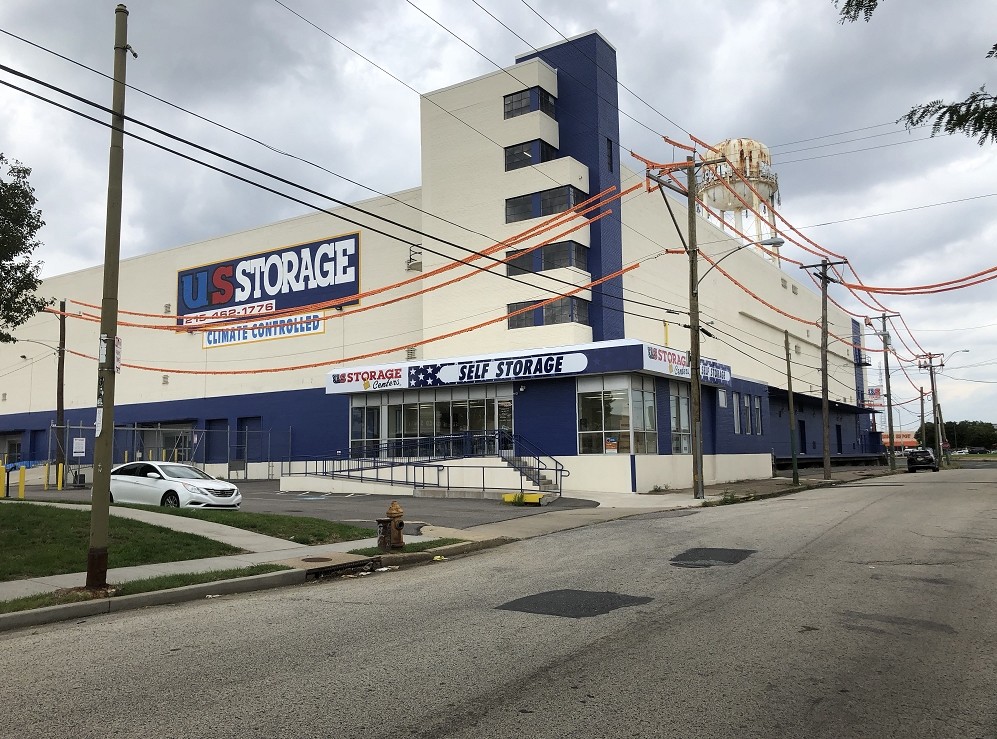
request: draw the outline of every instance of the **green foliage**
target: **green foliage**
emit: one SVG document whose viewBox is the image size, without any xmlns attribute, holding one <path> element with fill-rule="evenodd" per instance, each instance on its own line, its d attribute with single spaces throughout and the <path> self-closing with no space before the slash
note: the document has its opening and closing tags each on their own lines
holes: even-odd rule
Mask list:
<svg viewBox="0 0 997 739">
<path fill-rule="evenodd" d="M 17 162 L 10 163 L 0 152 L 0 343 L 12 343 L 14 339 L 11 331 L 26 321 L 49 303 L 35 294 L 41 282 L 40 273 L 41 263 L 31 261 L 31 254 L 41 244 L 34 236 L 44 224 L 41 218 L 41 211 L 35 207 L 36 199 L 28 180 L 31 170 Z M 3 166 L 7 166 L 7 178 L 2 177 Z"/>
<path fill-rule="evenodd" d="M 904 123 L 908 131 L 929 121 L 933 121 L 931 135 L 960 133 L 977 138 L 978 144 L 982 146 L 989 141 L 997 143 L 997 97 L 986 92 L 984 85 L 960 102 L 947 103 L 939 99 L 914 107 L 897 121 Z M 869 23 L 881 0 L 831 0 L 840 13 L 839 23 L 856 22 L 859 18 Z M 986 53 L 986 58 L 997 58 L 997 43 Z"/>
<path fill-rule="evenodd" d="M 163 508 L 155 507 L 155 513 L 205 520 L 238 528 L 308 546 L 372 538 L 377 535 L 373 529 L 360 527 L 316 518 L 288 515 L 204 509 Z M 126 506 L 149 510 L 147 506 Z"/>
<path fill-rule="evenodd" d="M 873 13 L 881 0 L 843 0 L 833 0 L 835 7 L 840 8 L 840 23 L 851 22 L 858 20 L 860 15 L 864 21 L 869 22 Z"/>
<path fill-rule="evenodd" d="M 90 511 L 59 508 L 22 503 L 8 502 L 0 505 L 0 581 L 86 571 L 91 519 Z M 109 525 L 108 555 L 111 568 L 214 557 L 241 553 L 241 549 L 201 537 L 113 516 Z"/>
</svg>

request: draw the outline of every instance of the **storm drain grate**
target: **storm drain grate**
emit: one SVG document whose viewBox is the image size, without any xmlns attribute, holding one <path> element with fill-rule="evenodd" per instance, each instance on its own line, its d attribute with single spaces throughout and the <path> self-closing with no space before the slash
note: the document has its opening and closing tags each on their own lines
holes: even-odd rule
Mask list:
<svg viewBox="0 0 997 739">
<path fill-rule="evenodd" d="M 651 602 L 653 598 L 632 596 L 611 592 L 598 592 L 568 589 L 563 589 L 541 593 L 513 600 L 497 607 L 497 609 L 571 618 L 586 618 L 605 614 L 620 608 L 642 605 Z"/>
<path fill-rule="evenodd" d="M 311 557 L 305 557 L 300 560 L 306 562 L 314 563 L 321 562 L 327 562 L 332 561 L 330 557 L 313 556 Z"/>
<path fill-rule="evenodd" d="M 691 548 L 677 555 L 670 560 L 673 566 L 688 568 L 705 568 L 720 565 L 733 565 L 741 562 L 758 550 L 718 548 Z"/>
</svg>

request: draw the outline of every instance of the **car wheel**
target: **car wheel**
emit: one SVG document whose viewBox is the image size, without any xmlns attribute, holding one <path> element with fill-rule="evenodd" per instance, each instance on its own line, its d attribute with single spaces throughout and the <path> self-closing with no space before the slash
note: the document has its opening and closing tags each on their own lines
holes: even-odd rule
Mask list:
<svg viewBox="0 0 997 739">
<path fill-rule="evenodd" d="M 932 468 L 933 473 L 934 472 L 938 472 L 939 470 L 940 469 L 936 466 Z"/>
<path fill-rule="evenodd" d="M 915 471 L 915 469 L 909 467 L 907 470 L 908 473 L 914 473 Z"/>
<path fill-rule="evenodd" d="M 180 507 L 180 503 L 178 495 L 172 491 L 168 491 L 164 496 L 162 500 L 161 505 L 165 507 L 173 507 L 178 508 Z"/>
</svg>

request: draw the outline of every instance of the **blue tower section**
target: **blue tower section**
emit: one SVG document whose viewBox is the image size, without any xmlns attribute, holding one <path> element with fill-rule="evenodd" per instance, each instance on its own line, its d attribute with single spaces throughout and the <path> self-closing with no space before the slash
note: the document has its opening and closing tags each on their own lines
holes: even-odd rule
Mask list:
<svg viewBox="0 0 997 739">
<path fill-rule="evenodd" d="M 517 64 L 538 57 L 557 71 L 558 86 L 557 111 L 561 155 L 571 157 L 588 166 L 591 196 L 611 186 L 620 187 L 619 119 L 616 50 L 595 31 L 562 43 L 517 57 Z M 622 232 L 619 200 L 610 207 L 614 214 L 591 225 L 589 269 L 594 281 L 622 268 Z M 617 277 L 593 289 L 590 316 L 594 341 L 624 339 L 623 288 L 622 277 Z"/>
</svg>

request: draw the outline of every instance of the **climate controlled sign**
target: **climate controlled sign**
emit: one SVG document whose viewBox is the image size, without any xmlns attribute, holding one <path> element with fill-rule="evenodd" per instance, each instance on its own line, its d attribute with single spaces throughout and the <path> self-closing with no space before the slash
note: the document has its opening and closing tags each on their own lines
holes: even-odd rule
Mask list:
<svg viewBox="0 0 997 739">
<path fill-rule="evenodd" d="M 185 325 L 244 318 L 258 318 L 270 313 L 356 296 L 359 292 L 359 234 L 355 233 L 191 268 L 178 273 L 177 315 L 179 324 Z"/>
</svg>

